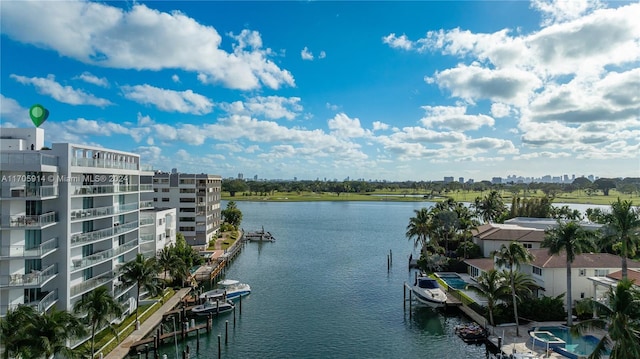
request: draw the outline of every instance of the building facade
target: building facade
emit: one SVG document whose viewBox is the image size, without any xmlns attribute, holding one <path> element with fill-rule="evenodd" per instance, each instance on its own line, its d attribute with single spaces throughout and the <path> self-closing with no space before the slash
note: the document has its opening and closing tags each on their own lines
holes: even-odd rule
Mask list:
<svg viewBox="0 0 640 359">
<path fill-rule="evenodd" d="M 50 149 L 44 148 L 44 129 L 2 128 L 0 134 L 2 145 L 0 149 L 0 174 L 2 178 L 0 228 L 0 316 L 19 305 L 32 305 L 42 312 L 55 305 L 60 309 L 71 310 L 75 302 L 85 294 L 100 286 L 107 286 L 116 299 L 124 303 L 135 293 L 134 286 L 124 286 L 118 278 L 118 268 L 135 257 L 139 250 L 139 233 L 141 194 L 152 193 L 152 185 L 139 183 L 141 177 L 154 175 L 150 168 L 144 169 L 137 154 L 91 146 L 55 142 Z"/>
<path fill-rule="evenodd" d="M 147 257 L 151 257 L 155 256 L 166 246 L 174 245 L 176 241 L 176 208 L 153 208 L 140 210 L 140 252 Z"/>
<path fill-rule="evenodd" d="M 181 232 L 190 246 L 206 247 L 209 242 L 219 231 L 221 220 L 221 210 L 220 206 L 221 192 L 221 176 L 206 174 L 191 174 L 179 173 L 175 169 L 171 173 L 161 172 L 156 172 L 152 179 L 153 189 L 152 199 L 155 207 L 167 207 L 176 208 L 177 214 L 177 232 Z"/>
</svg>

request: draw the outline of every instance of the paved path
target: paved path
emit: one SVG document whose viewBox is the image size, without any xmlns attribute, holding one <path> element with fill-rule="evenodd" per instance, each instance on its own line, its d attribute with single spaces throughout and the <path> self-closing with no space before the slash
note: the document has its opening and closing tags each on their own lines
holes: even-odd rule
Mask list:
<svg viewBox="0 0 640 359">
<path fill-rule="evenodd" d="M 123 339 L 118 346 L 109 353 L 104 359 L 123 359 L 128 355 L 130 347 L 132 344 L 144 338 L 148 334 L 152 332 L 161 322 L 164 313 L 174 308 L 189 292 L 192 288 L 181 288 L 174 296 L 170 298 L 155 312 L 144 322 L 140 326 L 139 330 L 134 330 L 128 337 Z"/>
</svg>

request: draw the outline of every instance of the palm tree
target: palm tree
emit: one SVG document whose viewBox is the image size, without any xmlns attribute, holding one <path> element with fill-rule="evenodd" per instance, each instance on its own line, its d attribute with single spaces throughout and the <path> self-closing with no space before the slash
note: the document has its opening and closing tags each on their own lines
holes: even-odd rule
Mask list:
<svg viewBox="0 0 640 359">
<path fill-rule="evenodd" d="M 120 274 L 125 285 L 129 285 L 136 284 L 137 289 L 136 296 L 136 324 L 138 321 L 138 306 L 140 294 L 140 289 L 143 288 L 152 295 L 156 295 L 161 290 L 157 275 L 159 271 L 157 261 L 154 257 L 146 259 L 143 255 L 138 253 L 135 260 L 125 263 L 121 268 Z"/>
<path fill-rule="evenodd" d="M 511 287 L 515 321 L 516 325 L 516 336 L 519 336 L 519 322 L 517 308 L 517 293 L 515 283 L 514 267 L 518 266 L 522 264 L 531 262 L 534 258 L 523 246 L 522 244 L 516 241 L 513 241 L 507 246 L 503 244 L 499 250 L 493 253 L 493 256 L 496 257 L 496 264 L 500 266 L 507 266 L 509 270 L 509 275 Z"/>
<path fill-rule="evenodd" d="M 84 325 L 79 318 L 67 311 L 61 311 L 54 308 L 47 312 L 36 316 L 33 324 L 28 327 L 27 334 L 30 344 L 30 348 L 33 358 L 38 358 L 42 357 L 49 358 L 54 355 L 61 354 L 67 358 L 74 358 L 78 354 L 66 345 L 68 340 L 81 337 L 86 334 Z"/>
<path fill-rule="evenodd" d="M 558 220 L 556 228 L 551 228 L 546 230 L 544 239 L 541 246 L 547 248 L 550 255 L 557 255 L 564 251 L 566 254 L 566 259 L 567 307 L 568 316 L 567 323 L 569 327 L 573 324 L 572 312 L 572 270 L 571 266 L 576 256 L 584 252 L 593 250 L 594 245 L 592 239 L 594 237 L 593 233 L 582 228 L 577 222 L 573 221 L 565 222 Z"/>
<path fill-rule="evenodd" d="M 487 195 L 483 198 L 477 197 L 472 205 L 476 212 L 485 223 L 494 223 L 508 210 L 502 199 L 498 191 L 493 190 Z"/>
<path fill-rule="evenodd" d="M 83 296 L 74 306 L 74 311 L 76 314 L 81 313 L 86 313 L 87 319 L 91 328 L 91 358 L 94 358 L 95 352 L 95 337 L 98 329 L 108 325 L 117 337 L 117 332 L 113 326 L 109 322 L 110 318 L 120 317 L 123 313 L 122 307 L 109 292 L 105 286 L 99 287 Z"/>
<path fill-rule="evenodd" d="M 505 271 L 501 272 L 494 269 L 482 273 L 477 279 L 477 284 L 474 286 L 469 286 L 468 288 L 476 292 L 487 300 L 487 306 L 489 317 L 489 323 L 493 326 L 495 325 L 493 316 L 493 312 L 496 304 L 498 301 L 505 300 L 509 297 L 510 291 L 509 285 L 508 283 L 509 273 Z"/>
<path fill-rule="evenodd" d="M 579 335 L 585 330 L 593 328 L 605 329 L 609 332 L 599 342 L 589 359 L 600 359 L 607 349 L 611 348 L 610 359 L 635 359 L 640 358 L 640 291 L 633 287 L 633 282 L 627 279 L 622 279 L 615 288 L 611 288 L 608 294 L 608 304 L 604 304 L 595 300 L 591 300 L 593 306 L 604 319 L 596 318 L 578 323 L 571 328 L 572 332 Z"/>
<path fill-rule="evenodd" d="M 185 267 L 185 263 L 176 255 L 173 244 L 172 246 L 162 248 L 157 259 L 158 263 L 164 274 L 164 284 L 168 283 L 168 273 L 174 273 L 178 267 L 179 268 Z"/>
<path fill-rule="evenodd" d="M 35 318 L 38 314 L 32 306 L 20 306 L 7 312 L 4 318 L 0 318 L 0 343 L 4 345 L 3 359 L 23 357 L 29 357 L 29 348 L 28 337 L 26 332 L 31 323 L 35 323 Z"/>
<path fill-rule="evenodd" d="M 617 249 L 622 258 L 622 278 L 626 280 L 628 271 L 627 258 L 632 256 L 638 248 L 638 229 L 640 229 L 640 210 L 636 208 L 634 209 L 631 201 L 622 201 L 618 197 L 617 202 L 613 202 L 611 205 L 612 212 L 604 215 L 605 226 L 603 232 L 609 243 L 614 243 L 614 249 Z"/>
<path fill-rule="evenodd" d="M 410 218 L 406 233 L 406 237 L 410 240 L 414 239 L 414 248 L 420 247 L 422 254 L 425 254 L 426 248 L 429 242 L 431 214 L 430 210 L 426 208 L 422 208 L 418 210 L 414 210 L 415 216 Z"/>
</svg>

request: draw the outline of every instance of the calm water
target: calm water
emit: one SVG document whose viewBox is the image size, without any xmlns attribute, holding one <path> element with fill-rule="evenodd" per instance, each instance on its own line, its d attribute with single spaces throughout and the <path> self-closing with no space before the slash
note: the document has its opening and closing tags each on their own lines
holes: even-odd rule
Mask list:
<svg viewBox="0 0 640 359">
<path fill-rule="evenodd" d="M 238 207 L 243 213 L 242 227 L 248 231 L 263 227 L 277 238 L 275 243 L 248 243 L 226 274 L 226 278 L 238 279 L 251 285 L 253 294 L 242 299 L 242 316 L 237 313 L 235 330 L 232 313 L 214 320 L 214 328 L 210 336 L 201 336 L 201 353 L 195 354 L 196 340 L 194 336 L 185 342 L 190 346 L 193 358 L 217 358 L 217 334 L 222 334 L 222 358 L 486 358 L 485 347 L 465 344 L 454 334 L 454 325 L 469 321 L 456 313 L 446 314 L 426 308 L 414 308 L 412 319 L 403 310 L 403 281 L 411 282 L 412 278 L 407 269 L 407 260 L 414 247 L 404 236 L 407 224 L 414 210 L 431 205 L 427 203 L 323 202 L 283 203 L 237 202 Z M 174 345 L 165 344 L 160 351 L 170 359 L 175 358 Z M 229 320 L 229 344 L 224 346 L 224 320 Z M 387 255 L 391 249 L 393 253 L 393 267 L 387 272 Z M 183 351 L 183 344 L 179 343 L 179 353 Z"/>
</svg>

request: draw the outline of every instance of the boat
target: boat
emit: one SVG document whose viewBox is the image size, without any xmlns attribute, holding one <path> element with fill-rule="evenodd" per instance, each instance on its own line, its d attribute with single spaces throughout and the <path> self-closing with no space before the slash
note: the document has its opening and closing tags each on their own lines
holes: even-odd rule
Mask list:
<svg viewBox="0 0 640 359">
<path fill-rule="evenodd" d="M 252 241 L 266 241 L 273 242 L 275 241 L 275 237 L 269 232 L 265 232 L 264 227 L 262 227 L 261 230 L 246 233 L 245 236 L 247 240 Z"/>
<path fill-rule="evenodd" d="M 218 282 L 220 288 L 211 290 L 204 293 L 200 295 L 201 300 L 202 299 L 222 296 L 226 296 L 226 299 L 234 300 L 239 298 L 239 297 L 248 295 L 252 291 L 249 285 L 244 283 L 240 283 L 238 280 L 226 279 Z"/>
<path fill-rule="evenodd" d="M 212 314 L 217 314 L 226 312 L 230 311 L 234 309 L 234 304 L 230 299 L 225 300 L 219 296 L 217 297 L 212 297 L 208 298 L 203 304 L 195 306 L 190 310 L 195 314 L 201 316 Z"/>
<path fill-rule="evenodd" d="M 412 287 L 412 291 L 415 295 L 418 301 L 423 304 L 427 305 L 434 308 L 443 307 L 446 305 L 446 301 L 447 299 L 446 295 L 439 286 L 438 282 L 434 279 L 426 276 L 422 276 L 417 278 L 416 284 Z"/>
<path fill-rule="evenodd" d="M 469 343 L 480 343 L 485 341 L 488 337 L 488 331 L 476 323 L 469 323 L 467 324 L 462 324 L 455 327 L 455 332 L 464 342 Z"/>
</svg>

